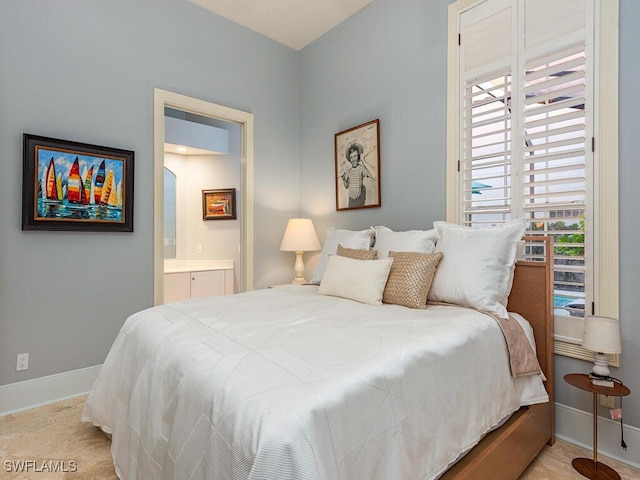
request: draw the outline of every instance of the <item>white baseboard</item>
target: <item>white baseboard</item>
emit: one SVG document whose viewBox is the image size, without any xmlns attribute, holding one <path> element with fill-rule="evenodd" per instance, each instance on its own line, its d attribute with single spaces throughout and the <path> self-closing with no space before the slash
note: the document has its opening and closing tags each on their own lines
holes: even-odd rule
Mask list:
<svg viewBox="0 0 640 480">
<path fill-rule="evenodd" d="M 624 424 L 624 440 L 629 449 L 625 450 L 621 447 L 621 432 L 620 423 L 604 417 L 598 417 L 598 454 L 603 455 L 632 466 L 636 468 L 640 468 L 638 461 L 640 457 L 640 428 Z M 593 446 L 593 417 L 592 412 L 587 412 L 556 403 L 555 408 L 555 418 L 556 436 L 561 439 L 585 448 L 592 450 Z"/>
<path fill-rule="evenodd" d="M 92 387 L 100 370 L 101 365 L 90 367 L 33 379 L 6 385 L 0 386 L 0 416 L 9 414 L 54 402 L 88 393 Z"/>
</svg>

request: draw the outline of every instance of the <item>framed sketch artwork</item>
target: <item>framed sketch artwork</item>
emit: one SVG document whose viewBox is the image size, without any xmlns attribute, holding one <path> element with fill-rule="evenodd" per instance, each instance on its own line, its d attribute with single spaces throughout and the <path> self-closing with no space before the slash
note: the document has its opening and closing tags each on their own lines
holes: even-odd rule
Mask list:
<svg viewBox="0 0 640 480">
<path fill-rule="evenodd" d="M 337 211 L 344 210 L 377 207 L 381 207 L 380 187 L 379 122 L 379 118 L 369 122 L 335 134 L 336 209 Z"/>
<path fill-rule="evenodd" d="M 22 230 L 133 232 L 133 197 L 134 151 L 126 150 L 40 136 L 24 133 L 23 141 Z"/>
</svg>

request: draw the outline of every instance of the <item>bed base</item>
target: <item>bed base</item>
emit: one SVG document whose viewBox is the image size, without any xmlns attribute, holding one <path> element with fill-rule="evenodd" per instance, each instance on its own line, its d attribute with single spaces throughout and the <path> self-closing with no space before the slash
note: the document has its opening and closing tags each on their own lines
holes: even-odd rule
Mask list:
<svg viewBox="0 0 640 480">
<path fill-rule="evenodd" d="M 545 403 L 522 408 L 512 415 L 508 421 L 498 429 L 491 432 L 484 437 L 481 442 L 443 475 L 441 480 L 478 480 L 482 479 L 503 480 L 514 480 L 518 478 L 545 445 L 552 442 L 553 434 L 551 430 L 549 420 L 551 407 L 549 403 Z"/>
<path fill-rule="evenodd" d="M 547 380 L 545 384 L 550 399 L 548 403 L 523 407 L 511 416 L 509 420 L 499 428 L 489 433 L 470 452 L 443 474 L 442 480 L 516 480 L 543 448 L 546 444 L 551 445 L 555 442 L 553 344 L 553 275 L 551 263 L 551 241 L 549 237 L 524 237 L 525 242 L 542 243 L 545 253 L 545 260 L 540 262 L 521 261 L 517 263 L 512 290 L 509 299 L 508 310 L 520 314 L 530 322 L 533 328 L 536 342 L 538 360 Z"/>
</svg>

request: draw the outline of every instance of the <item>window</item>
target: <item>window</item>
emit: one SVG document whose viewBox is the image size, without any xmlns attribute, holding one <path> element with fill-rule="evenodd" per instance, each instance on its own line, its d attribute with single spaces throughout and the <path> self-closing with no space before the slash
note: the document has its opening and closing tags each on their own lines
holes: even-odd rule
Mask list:
<svg viewBox="0 0 640 480">
<path fill-rule="evenodd" d="M 581 343 L 584 314 L 593 313 L 618 318 L 617 184 L 617 2 L 590 0 L 459 0 L 449 6 L 448 125 L 447 158 L 447 220 L 478 227 L 504 222 L 512 218 L 524 218 L 528 235 L 550 235 L 553 239 L 555 333 L 558 352 L 589 359 L 591 355 L 573 347 Z M 536 257 L 534 248 L 525 250 L 529 257 Z"/>
</svg>

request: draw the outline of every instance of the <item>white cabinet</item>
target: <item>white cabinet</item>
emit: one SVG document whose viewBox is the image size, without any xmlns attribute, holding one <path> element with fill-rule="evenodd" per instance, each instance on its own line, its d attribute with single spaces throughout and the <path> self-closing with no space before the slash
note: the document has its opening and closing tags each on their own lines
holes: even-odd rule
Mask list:
<svg viewBox="0 0 640 480">
<path fill-rule="evenodd" d="M 220 265 L 190 265 L 186 264 L 181 266 L 174 265 L 169 268 L 165 267 L 164 282 L 164 303 L 204 297 L 231 294 L 234 292 L 233 279 L 234 272 L 233 267 L 226 264 Z"/>
<path fill-rule="evenodd" d="M 224 295 L 231 292 L 226 288 L 226 278 L 227 270 L 217 270 L 213 271 L 207 271 L 191 272 L 191 283 L 190 287 L 191 299 L 218 295 Z"/>
<path fill-rule="evenodd" d="M 184 272 L 180 273 L 164 273 L 164 303 L 171 303 L 171 302 L 184 300 L 190 298 L 190 280 L 191 276 L 190 272 Z"/>
</svg>

